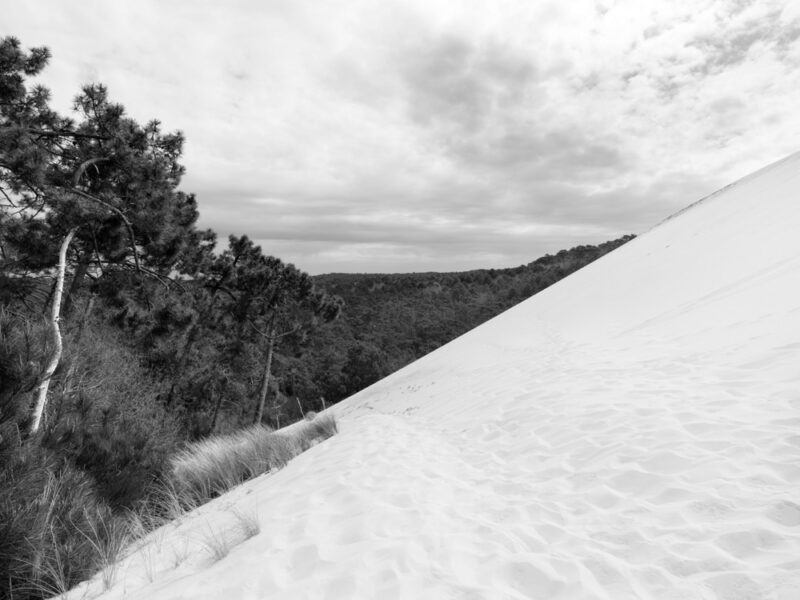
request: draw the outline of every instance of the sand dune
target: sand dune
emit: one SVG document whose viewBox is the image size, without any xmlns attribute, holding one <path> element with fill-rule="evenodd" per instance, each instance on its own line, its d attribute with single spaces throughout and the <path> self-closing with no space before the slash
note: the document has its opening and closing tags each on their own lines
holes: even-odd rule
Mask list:
<svg viewBox="0 0 800 600">
<path fill-rule="evenodd" d="M 341 433 L 294 460 L 285 470 L 249 483 L 163 531 L 121 565 L 117 583 L 102 598 L 513 599 L 542 598 L 784 600 L 800 599 L 800 234 L 800 155 L 794 155 L 690 207 L 597 262 L 332 409 L 340 420 Z M 246 540 L 238 540 L 234 511 L 258 513 L 261 533 Z M 212 530 L 231 537 L 230 554 L 216 560 L 204 541 Z M 75 592 L 100 592 L 96 581 Z"/>
</svg>

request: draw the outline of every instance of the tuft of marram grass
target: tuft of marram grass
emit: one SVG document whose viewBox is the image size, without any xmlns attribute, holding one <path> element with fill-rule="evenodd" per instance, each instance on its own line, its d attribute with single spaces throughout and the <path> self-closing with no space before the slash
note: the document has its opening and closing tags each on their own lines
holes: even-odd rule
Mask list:
<svg viewBox="0 0 800 600">
<path fill-rule="evenodd" d="M 292 432 L 275 432 L 265 426 L 255 426 L 230 435 L 220 436 L 194 443 L 178 454 L 171 461 L 170 487 L 182 504 L 185 498 L 191 498 L 199 504 L 219 495 L 241 483 L 264 473 L 282 468 L 293 458 L 305 450 L 335 434 L 338 430 L 333 416 L 325 415 L 300 423 Z"/>
<path fill-rule="evenodd" d="M 214 528 L 209 524 L 201 539 L 202 544 L 210 554 L 214 562 L 216 562 L 227 556 L 231 549 L 233 544 L 224 531 Z"/>
<path fill-rule="evenodd" d="M 302 423 L 296 434 L 300 447 L 303 452 L 312 446 L 338 433 L 338 427 L 335 418 L 329 414 L 328 415 L 316 416 L 311 420 Z"/>
<path fill-rule="evenodd" d="M 249 539 L 259 534 L 261 530 L 260 522 L 257 505 L 250 510 L 234 509 L 231 511 L 236 519 L 238 527 L 242 535 L 245 540 Z"/>
<path fill-rule="evenodd" d="M 81 532 L 86 538 L 94 552 L 99 567 L 104 591 L 109 590 L 115 581 L 119 559 L 133 540 L 130 520 L 116 519 L 110 519 L 106 521 L 91 522 L 87 532 Z"/>
</svg>

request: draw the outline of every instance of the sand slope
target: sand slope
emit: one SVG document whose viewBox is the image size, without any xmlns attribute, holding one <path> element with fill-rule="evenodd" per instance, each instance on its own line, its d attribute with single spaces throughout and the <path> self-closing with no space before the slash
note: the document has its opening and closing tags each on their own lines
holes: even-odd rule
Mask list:
<svg viewBox="0 0 800 600">
<path fill-rule="evenodd" d="M 383 598 L 595 598 L 756 599 L 795 600 L 800 597 L 800 154 L 796 154 L 713 195 L 540 294 L 335 407 L 342 433 L 297 458 L 283 471 L 251 482 L 156 535 L 153 542 L 121 564 L 117 584 L 103 595 L 109 598 Z M 258 513 L 262 533 L 242 542 L 233 511 Z M 209 531 L 225 532 L 233 543 L 229 555 L 216 561 L 204 541 Z M 98 581 L 79 591 L 99 592 Z"/>
</svg>

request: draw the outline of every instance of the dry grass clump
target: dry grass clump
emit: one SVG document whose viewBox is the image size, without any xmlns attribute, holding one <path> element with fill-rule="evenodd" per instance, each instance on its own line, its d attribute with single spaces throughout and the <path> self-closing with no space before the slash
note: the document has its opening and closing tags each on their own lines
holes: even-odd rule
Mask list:
<svg viewBox="0 0 800 600">
<path fill-rule="evenodd" d="M 30 447 L 8 462 L 0 475 L 0 578 L 0 597 L 35 598 L 56 596 L 65 592 L 75 584 L 101 571 L 104 586 L 112 586 L 115 576 L 114 566 L 128 539 L 125 521 L 111 512 L 95 495 L 91 480 L 83 473 L 66 465 L 60 465 L 39 448 Z"/>
<path fill-rule="evenodd" d="M 234 509 L 232 513 L 236 519 L 238 527 L 245 540 L 260 534 L 261 528 L 257 505 L 250 510 Z"/>
<path fill-rule="evenodd" d="M 254 427 L 234 434 L 205 440 L 191 445 L 172 459 L 167 480 L 156 486 L 136 506 L 138 510 L 115 513 L 97 496 L 94 484 L 88 475 L 51 457 L 46 450 L 31 445 L 12 455 L 0 446 L 0 597 L 28 599 L 62 595 L 73 586 L 96 575 L 103 591 L 112 587 L 116 579 L 119 558 L 131 551 L 136 551 L 138 542 L 165 523 L 178 519 L 201 504 L 250 478 L 281 468 L 300 453 L 337 432 L 334 417 L 320 416 L 282 432 L 275 432 L 265 427 Z M 225 532 L 209 529 L 202 541 L 214 561 L 225 557 L 233 543 Z M 255 511 L 234 513 L 237 528 L 245 540 L 260 532 L 259 514 Z M 146 575 L 151 581 L 155 576 L 154 558 L 161 550 L 155 545 L 144 558 Z M 189 551 L 185 548 L 175 553 L 174 564 L 182 562 Z"/>
<path fill-rule="evenodd" d="M 331 414 L 320 416 L 315 416 L 310 420 L 303 421 L 295 434 L 297 438 L 302 451 L 306 450 L 312 446 L 338 433 L 338 427 L 335 419 Z"/>
<path fill-rule="evenodd" d="M 209 553 L 215 563 L 228 555 L 233 545 L 232 542 L 223 530 L 214 528 L 209 525 L 201 540 L 202 544 Z"/>
<path fill-rule="evenodd" d="M 302 423 L 292 432 L 275 432 L 265 426 L 255 426 L 234 434 L 215 437 L 192 444 L 172 459 L 170 483 L 176 495 L 183 503 L 187 498 L 201 503 L 226 491 L 247 480 L 267 472 L 282 468 L 293 458 L 305 450 L 336 433 L 337 427 L 334 417 L 325 415 Z"/>
</svg>

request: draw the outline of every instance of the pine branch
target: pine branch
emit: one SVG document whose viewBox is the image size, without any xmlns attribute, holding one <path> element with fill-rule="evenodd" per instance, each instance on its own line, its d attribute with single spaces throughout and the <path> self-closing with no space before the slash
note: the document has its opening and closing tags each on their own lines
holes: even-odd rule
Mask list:
<svg viewBox="0 0 800 600">
<path fill-rule="evenodd" d="M 0 186 L 0 193 L 4 196 L 6 200 L 11 206 L 16 208 L 17 206 L 2 186 Z"/>
<path fill-rule="evenodd" d="M 45 130 L 32 128 L 16 127 L 9 127 L 3 128 L 2 131 L 9 131 L 14 129 L 18 129 L 26 133 L 46 137 L 70 137 L 78 139 L 88 139 L 107 140 L 111 139 L 110 136 L 77 132 L 65 130 Z"/>
</svg>

